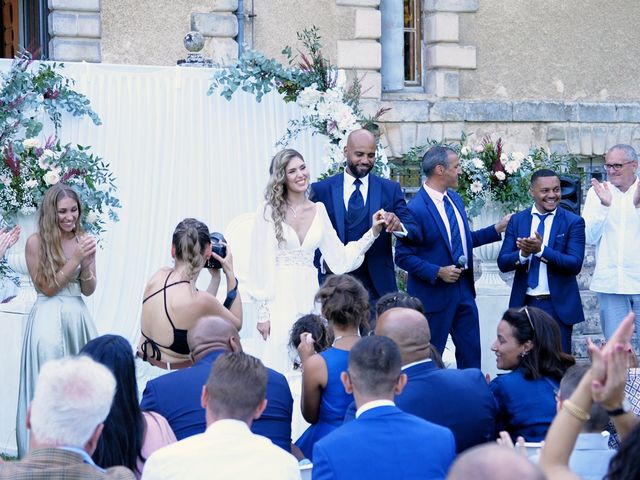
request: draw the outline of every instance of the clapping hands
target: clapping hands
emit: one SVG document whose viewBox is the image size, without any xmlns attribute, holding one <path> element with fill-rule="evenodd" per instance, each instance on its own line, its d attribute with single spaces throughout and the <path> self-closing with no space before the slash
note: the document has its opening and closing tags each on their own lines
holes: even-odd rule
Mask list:
<svg viewBox="0 0 640 480">
<path fill-rule="evenodd" d="M 2 258 L 8 249 L 12 247 L 16 243 L 19 238 L 21 231 L 20 226 L 16 226 L 12 229 L 8 230 L 5 228 L 0 229 L 0 258 Z"/>
<path fill-rule="evenodd" d="M 608 183 L 604 182 L 600 182 L 596 179 L 592 177 L 591 182 L 594 191 L 600 200 L 601 204 L 604 206 L 610 206 L 612 201 L 612 194 L 609 188 Z M 636 196 L 638 196 L 638 191 L 637 189 L 634 195 L 634 205 L 636 201 Z"/>
</svg>

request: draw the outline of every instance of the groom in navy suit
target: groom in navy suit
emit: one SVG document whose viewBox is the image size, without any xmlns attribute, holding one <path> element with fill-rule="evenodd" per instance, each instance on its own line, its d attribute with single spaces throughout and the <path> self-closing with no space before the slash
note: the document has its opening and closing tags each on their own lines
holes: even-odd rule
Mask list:
<svg viewBox="0 0 640 480">
<path fill-rule="evenodd" d="M 401 238 L 396 246 L 396 264 L 408 272 L 407 292 L 422 301 L 432 334 L 432 343 L 442 355 L 449 332 L 456 347 L 457 368 L 480 368 L 481 358 L 479 320 L 475 297 L 473 270 L 473 248 L 500 240 L 510 216 L 506 216 L 496 224 L 471 232 L 461 197 L 451 189 L 458 187 L 458 177 L 461 172 L 459 159 L 455 151 L 441 146 L 429 148 L 423 157 L 422 167 L 426 180 L 408 207 L 414 218 L 419 219 L 420 243 L 411 245 Z"/>
<path fill-rule="evenodd" d="M 584 321 L 584 314 L 576 278 L 582 267 L 585 248 L 585 222 L 583 218 L 568 211 L 558 207 L 561 199 L 561 181 L 553 170 L 543 169 L 532 174 L 530 192 L 534 202 L 533 206 L 514 215 L 508 224 L 504 241 L 498 259 L 498 266 L 502 272 L 515 271 L 509 307 L 519 307 L 529 305 L 541 308 L 554 318 L 560 327 L 563 350 L 571 355 L 571 337 L 574 324 Z"/>
<path fill-rule="evenodd" d="M 385 223 L 387 227 L 378 237 L 366 254 L 362 266 L 350 273 L 364 284 L 369 293 L 372 312 L 379 297 L 389 292 L 397 290 L 392 252 L 391 234 L 415 241 L 415 223 L 409 213 L 399 183 L 370 174 L 375 162 L 376 142 L 375 136 L 366 129 L 354 130 L 349 136 L 347 144 L 344 150 L 346 165 L 344 172 L 315 183 L 311 187 L 311 199 L 324 204 L 336 232 L 343 243 L 359 239 L 371 226 L 371 220 L 374 213 L 381 209 L 385 210 Z M 319 282 L 322 283 L 327 274 L 331 273 L 322 264 L 318 253 L 315 264 L 319 269 Z"/>
</svg>

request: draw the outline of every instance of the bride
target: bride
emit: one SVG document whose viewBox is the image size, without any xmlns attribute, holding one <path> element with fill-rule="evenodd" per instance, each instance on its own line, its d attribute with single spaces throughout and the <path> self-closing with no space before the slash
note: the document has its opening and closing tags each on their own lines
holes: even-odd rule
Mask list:
<svg viewBox="0 0 640 480">
<path fill-rule="evenodd" d="M 337 274 L 353 271 L 362 264 L 365 254 L 383 228 L 384 211 L 380 210 L 373 215 L 372 228 L 359 240 L 343 245 L 333 228 L 324 205 L 312 202 L 308 197 L 309 180 L 310 175 L 302 155 L 293 149 L 284 149 L 275 155 L 270 164 L 270 176 L 265 193 L 265 202 L 258 207 L 253 233 L 249 292 L 260 304 L 257 328 L 265 342 L 261 357 L 266 366 L 284 373 L 291 371 L 292 363 L 288 350 L 289 331 L 298 317 L 317 310 L 313 302 L 318 286 L 317 271 L 313 264 L 315 250 L 320 249 L 324 260 L 332 271 Z"/>
</svg>

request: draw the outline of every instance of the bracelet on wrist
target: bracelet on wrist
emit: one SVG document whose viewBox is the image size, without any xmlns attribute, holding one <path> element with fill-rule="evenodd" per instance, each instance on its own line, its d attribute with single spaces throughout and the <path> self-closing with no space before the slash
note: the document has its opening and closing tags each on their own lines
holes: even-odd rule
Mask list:
<svg viewBox="0 0 640 480">
<path fill-rule="evenodd" d="M 90 271 L 90 276 L 89 276 L 85 278 L 81 276 L 80 277 L 80 281 L 89 281 L 93 279 L 95 279 L 95 275 L 94 275 L 93 271 Z"/>
<path fill-rule="evenodd" d="M 579 407 L 569 400 L 567 399 L 562 402 L 562 409 L 564 410 L 572 416 L 580 421 L 585 422 L 591 418 L 590 414 L 583 409 Z"/>
<path fill-rule="evenodd" d="M 238 290 L 238 282 L 237 278 L 234 277 L 236 282 L 234 288 L 228 292 L 224 302 L 223 306 L 228 309 L 231 307 L 237 296 Z"/>
</svg>

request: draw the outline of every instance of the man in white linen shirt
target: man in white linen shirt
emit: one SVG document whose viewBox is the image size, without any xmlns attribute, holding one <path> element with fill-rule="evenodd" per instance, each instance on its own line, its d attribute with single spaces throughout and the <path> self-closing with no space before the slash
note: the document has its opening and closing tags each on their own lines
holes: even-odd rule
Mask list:
<svg viewBox="0 0 640 480">
<path fill-rule="evenodd" d="M 605 338 L 609 339 L 629 310 L 633 310 L 636 315 L 636 331 L 640 331 L 640 255 L 638 255 L 638 242 L 640 238 L 640 191 L 637 178 L 638 158 L 634 148 L 625 144 L 619 144 L 610 148 L 605 157 L 604 166 L 608 175 L 608 181 L 602 183 L 595 179 L 591 180 L 592 188 L 588 191 L 583 214 L 586 225 L 586 243 L 596 245 L 596 264 L 590 288 L 596 293 L 600 304 L 600 321 Z"/>
<path fill-rule="evenodd" d="M 206 411 L 207 429 L 204 433 L 192 436 L 154 452 L 145 463 L 142 480 L 211 478 L 235 480 L 242 479 L 300 479 L 298 462 L 293 456 L 273 444 L 266 438 L 252 433 L 249 428 L 253 420 L 259 418 L 267 403 L 265 398 L 267 378 L 267 370 L 258 359 L 241 352 L 222 354 L 215 362 L 207 382 L 203 387 L 201 401 Z"/>
</svg>

